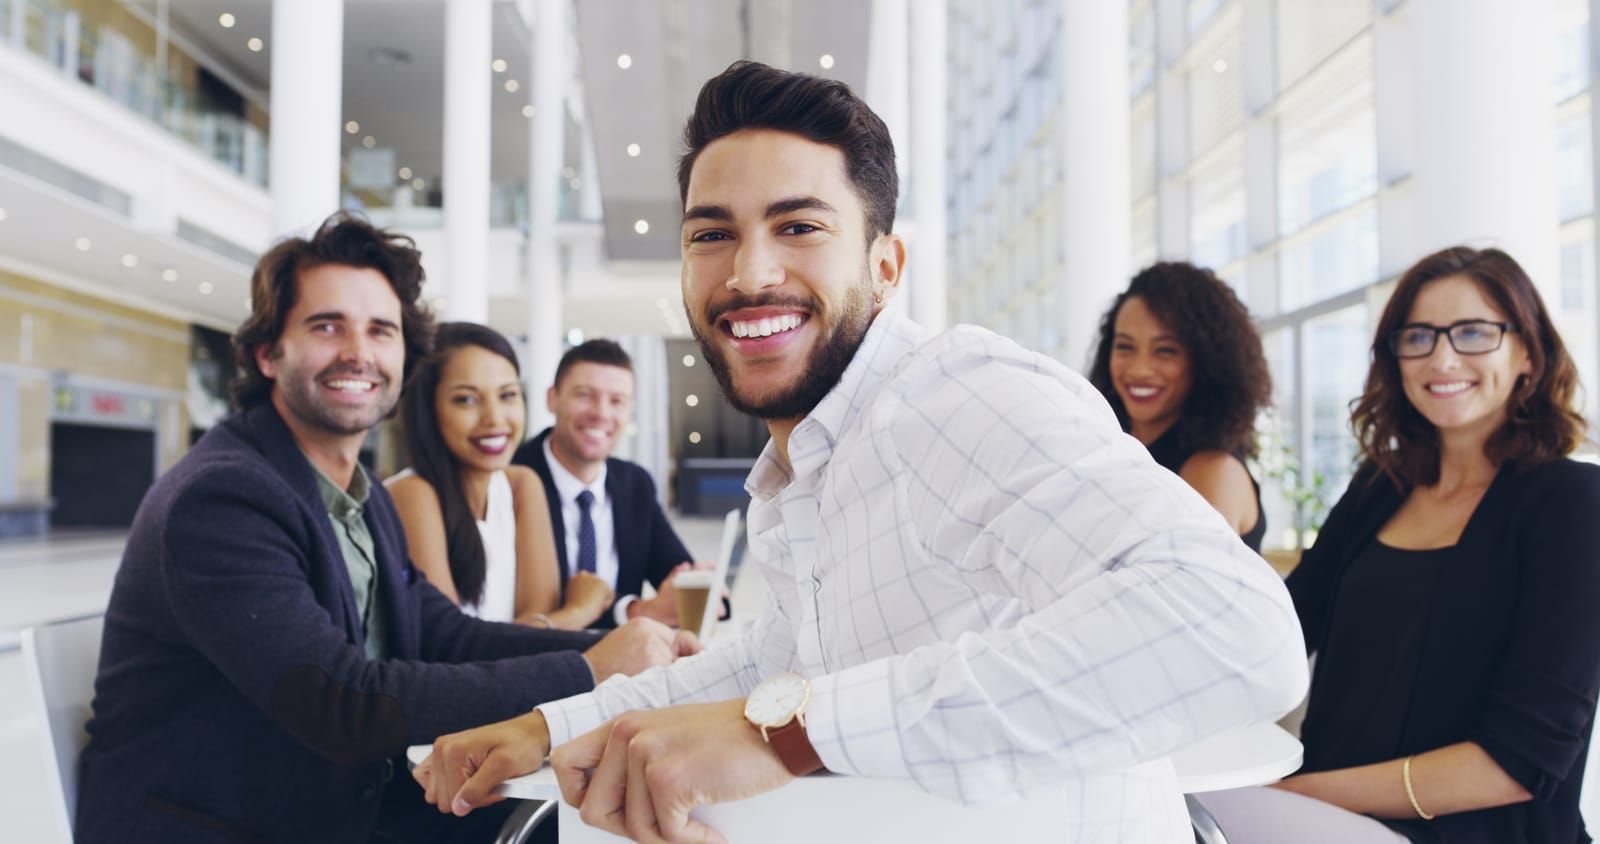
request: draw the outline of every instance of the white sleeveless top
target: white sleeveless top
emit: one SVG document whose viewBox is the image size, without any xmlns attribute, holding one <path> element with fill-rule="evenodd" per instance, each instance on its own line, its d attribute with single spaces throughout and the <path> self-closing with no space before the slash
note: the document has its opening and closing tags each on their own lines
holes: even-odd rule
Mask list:
<svg viewBox="0 0 1600 844">
<path fill-rule="evenodd" d="M 516 559 L 516 520 L 512 492 L 508 476 L 501 470 L 490 479 L 485 520 L 476 522 L 485 551 L 485 579 L 482 595 L 477 605 L 461 605 L 462 612 L 481 619 L 491 621 L 512 622 L 515 613 Z M 386 485 L 416 474 L 408 467 L 387 480 Z"/>
<path fill-rule="evenodd" d="M 485 553 L 485 577 L 482 595 L 478 605 L 461 607 L 463 612 L 487 621 L 511 622 L 515 615 L 516 575 L 516 517 L 510 482 L 505 471 L 495 472 L 490 481 L 485 519 L 477 522 Z"/>
</svg>

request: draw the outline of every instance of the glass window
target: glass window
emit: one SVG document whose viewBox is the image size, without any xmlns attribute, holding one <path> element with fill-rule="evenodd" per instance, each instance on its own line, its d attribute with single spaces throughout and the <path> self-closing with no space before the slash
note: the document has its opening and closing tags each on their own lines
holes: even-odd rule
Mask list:
<svg viewBox="0 0 1600 844">
<path fill-rule="evenodd" d="M 1378 279 L 1378 236 L 1376 211 L 1370 211 L 1345 221 L 1316 236 L 1282 248 L 1279 253 L 1279 310 L 1289 311 L 1371 283 Z"/>
<path fill-rule="evenodd" d="M 1596 336 L 1597 313 L 1595 308 L 1596 272 L 1592 221 L 1586 221 L 1563 231 L 1560 261 L 1560 295 L 1553 301 L 1546 300 L 1554 310 L 1552 319 L 1578 369 L 1585 402 L 1584 412 L 1592 418 L 1600 411 L 1600 386 L 1595 379 L 1600 349 Z"/>
<path fill-rule="evenodd" d="M 1296 400 L 1294 328 L 1290 327 L 1264 334 L 1262 340 L 1273 382 L 1273 409 L 1258 420 L 1258 440 L 1257 479 L 1261 486 L 1261 504 L 1268 523 L 1268 531 L 1262 545 L 1268 548 L 1293 548 L 1300 544 L 1296 536 L 1297 515 L 1294 500 L 1298 482 L 1293 410 Z"/>
<path fill-rule="evenodd" d="M 1155 18 L 1152 3 L 1141 3 L 1132 8 L 1129 30 L 1130 99 L 1136 99 L 1155 82 L 1156 71 L 1156 51 Z"/>
<path fill-rule="evenodd" d="M 1236 32 L 1221 43 L 1214 53 L 1201 58 L 1187 74 L 1189 136 L 1192 156 L 1198 157 L 1209 150 L 1219 141 L 1242 125 L 1244 114 L 1242 77 L 1240 69 L 1242 62 L 1241 40 Z"/>
<path fill-rule="evenodd" d="M 1241 161 L 1237 158 L 1195 178 L 1191 183 L 1190 203 L 1194 211 L 1190 221 L 1190 256 L 1193 263 L 1219 270 L 1245 257 L 1247 250 L 1245 218 L 1245 196 Z"/>
<path fill-rule="evenodd" d="M 1308 364 L 1305 368 L 1306 411 L 1308 424 L 1307 453 L 1302 459 L 1309 472 L 1303 485 L 1316 494 L 1317 506 L 1324 508 L 1331 505 L 1344 490 L 1352 473 L 1357 447 L 1349 426 L 1351 403 L 1361 395 L 1368 369 L 1370 341 L 1366 307 L 1363 303 L 1306 321 L 1302 326 L 1304 351 Z M 1312 519 L 1319 522 L 1326 509 Z"/>
<path fill-rule="evenodd" d="M 1223 4 L 1221 0 L 1187 0 L 1186 14 L 1188 31 L 1191 35 L 1201 32 L 1216 15 Z"/>
<path fill-rule="evenodd" d="M 1301 78 L 1343 47 L 1355 36 L 1370 25 L 1372 0 L 1280 0 L 1275 5 L 1276 52 L 1279 90 L 1283 89 Z"/>
<path fill-rule="evenodd" d="M 1555 28 L 1558 33 L 1555 58 L 1554 98 L 1557 103 L 1563 101 L 1590 87 L 1589 76 L 1589 66 L 1588 3 L 1584 0 L 1555 0 L 1553 7 Z"/>
<path fill-rule="evenodd" d="M 1136 107 L 1130 117 L 1130 130 L 1132 146 L 1130 153 L 1130 169 L 1131 199 L 1137 201 L 1155 192 L 1157 185 L 1157 134 L 1154 101 L 1152 97 L 1144 100 Z"/>
<path fill-rule="evenodd" d="M 1593 209 L 1593 156 L 1591 118 L 1588 109 L 1579 109 L 1559 120 L 1557 127 L 1556 171 L 1558 194 L 1559 220 L 1566 221 L 1590 214 Z"/>
<path fill-rule="evenodd" d="M 1376 193 L 1377 187 L 1376 125 L 1369 83 L 1350 90 L 1334 101 L 1319 104 L 1311 110 L 1284 115 L 1279 124 L 1278 222 L 1280 235 L 1290 234 L 1326 215 Z"/>
</svg>

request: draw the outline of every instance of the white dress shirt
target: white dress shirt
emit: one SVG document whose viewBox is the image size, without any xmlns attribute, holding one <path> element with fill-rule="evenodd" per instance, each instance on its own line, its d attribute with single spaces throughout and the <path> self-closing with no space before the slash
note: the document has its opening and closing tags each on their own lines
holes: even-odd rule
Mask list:
<svg viewBox="0 0 1600 844">
<path fill-rule="evenodd" d="M 593 692 L 542 706 L 556 746 L 627 710 L 741 697 L 773 673 L 797 671 L 812 681 L 806 731 L 829 771 L 910 781 L 925 790 L 967 803 L 991 802 L 1044 788 L 1060 788 L 1067 810 L 1058 841 L 1173 842 L 1192 838 L 1167 754 L 1225 728 L 1277 718 L 1301 700 L 1307 681 L 1303 639 L 1283 582 L 1188 485 L 1153 462 L 1141 444 L 1124 434 L 1095 388 L 1063 366 L 982 329 L 964 325 L 924 342 L 922 329 L 892 310 L 879 314 L 840 382 L 794 430 L 789 441 L 790 473 L 770 443 L 749 477 L 749 555 L 769 580 L 768 604 L 745 636 L 669 666 L 609 680 Z"/>
</svg>

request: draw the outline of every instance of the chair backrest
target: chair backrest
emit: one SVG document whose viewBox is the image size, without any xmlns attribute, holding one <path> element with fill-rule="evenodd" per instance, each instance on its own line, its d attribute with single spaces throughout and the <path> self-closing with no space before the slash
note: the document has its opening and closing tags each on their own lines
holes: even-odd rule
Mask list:
<svg viewBox="0 0 1600 844">
<path fill-rule="evenodd" d="M 85 726 L 88 720 L 101 643 L 104 615 L 97 615 L 52 623 L 24 630 L 21 636 L 21 648 L 33 709 L 38 719 L 47 780 L 46 786 L 57 798 L 50 810 L 55 817 L 60 840 L 73 841 L 72 828 L 77 799 L 78 758 L 87 740 Z"/>
</svg>

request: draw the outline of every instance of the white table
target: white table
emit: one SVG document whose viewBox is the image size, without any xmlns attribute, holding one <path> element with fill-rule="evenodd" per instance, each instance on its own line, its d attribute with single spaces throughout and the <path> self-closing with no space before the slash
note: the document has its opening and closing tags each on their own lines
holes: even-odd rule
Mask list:
<svg viewBox="0 0 1600 844">
<path fill-rule="evenodd" d="M 731 841 L 774 841 L 774 830 L 803 830 L 803 841 L 951 840 L 1027 841 L 1037 839 L 1040 830 L 1060 827 L 1062 807 L 1058 794 L 1049 792 L 1017 802 L 984 807 L 969 807 L 930 796 L 907 783 L 822 774 L 801 779 L 782 790 L 735 803 L 700 807 L 694 815 L 718 829 Z M 1298 769 L 1301 761 L 1300 743 L 1272 723 L 1233 729 L 1174 754 L 1171 760 L 1181 788 L 1188 794 L 1272 782 Z M 514 798 L 561 801 L 559 789 L 553 770 L 547 766 L 527 775 L 506 781 L 497 792 Z M 622 840 L 583 824 L 572 807 L 559 803 L 563 844 L 598 844 Z M 408 759 L 415 766 L 428 756 L 432 746 L 420 745 L 408 748 Z"/>
</svg>

